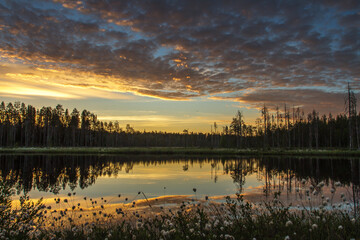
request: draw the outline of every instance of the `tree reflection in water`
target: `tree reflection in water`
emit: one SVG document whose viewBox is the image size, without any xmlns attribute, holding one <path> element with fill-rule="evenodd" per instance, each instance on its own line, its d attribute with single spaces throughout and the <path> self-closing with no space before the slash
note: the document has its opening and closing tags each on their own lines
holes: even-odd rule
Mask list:
<svg viewBox="0 0 360 240">
<path fill-rule="evenodd" d="M 4 180 L 11 182 L 18 193 L 27 193 L 33 189 L 37 189 L 40 191 L 56 193 L 68 186 L 72 191 L 77 187 L 84 189 L 91 185 L 95 184 L 97 178 L 103 176 L 116 177 L 121 171 L 128 173 L 138 165 L 154 167 L 158 165 L 177 163 L 181 166 L 183 171 L 187 171 L 194 164 L 209 164 L 211 168 L 211 178 L 216 182 L 219 174 L 224 175 L 230 175 L 236 185 L 238 193 L 243 193 L 247 176 L 255 174 L 260 181 L 264 182 L 263 191 L 266 197 L 278 191 L 288 194 L 301 187 L 301 180 L 305 179 L 314 187 L 322 181 L 329 187 L 334 187 L 335 182 L 339 181 L 352 189 L 354 202 L 355 205 L 359 195 L 359 176 L 360 170 L 359 166 L 360 160 L 349 158 L 340 159 L 334 158 L 273 157 L 239 157 L 235 158 L 221 157 L 216 158 L 200 157 L 187 157 L 142 155 L 124 156 L 106 155 L 102 156 L 94 155 L 0 155 L 0 177 Z"/>
</svg>

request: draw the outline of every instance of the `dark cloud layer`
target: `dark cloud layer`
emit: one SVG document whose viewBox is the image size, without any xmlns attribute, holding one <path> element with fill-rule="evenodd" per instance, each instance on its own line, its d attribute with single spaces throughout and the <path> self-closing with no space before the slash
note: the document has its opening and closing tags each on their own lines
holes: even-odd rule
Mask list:
<svg viewBox="0 0 360 240">
<path fill-rule="evenodd" d="M 201 96 L 214 96 L 228 94 L 227 99 L 239 100 L 253 104 L 262 103 L 280 104 L 286 102 L 309 107 L 314 100 L 320 97 L 324 100 L 331 98 L 338 100 L 348 81 L 357 89 L 360 81 L 360 1 L 356 0 L 289 1 L 265 0 L 218 1 L 204 0 L 193 1 L 181 0 L 175 1 L 163 0 L 147 1 L 87 0 L 77 1 L 59 0 L 14 1 L 0 1 L 0 50 L 3 54 L 3 58 L 11 58 L 41 66 L 48 66 L 92 73 L 102 76 L 110 76 L 116 84 L 120 83 L 129 90 L 146 95 L 170 99 L 186 99 Z M 343 105 L 341 101 L 336 109 Z"/>
</svg>

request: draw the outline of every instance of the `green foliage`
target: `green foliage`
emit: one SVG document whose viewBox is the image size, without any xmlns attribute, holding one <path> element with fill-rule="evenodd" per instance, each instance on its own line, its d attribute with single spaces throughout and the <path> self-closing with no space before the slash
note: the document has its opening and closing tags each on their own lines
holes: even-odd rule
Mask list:
<svg viewBox="0 0 360 240">
<path fill-rule="evenodd" d="M 147 239 L 180 240 L 184 239 L 203 240 L 208 239 L 212 240 L 219 239 L 301 239 L 354 239 L 360 235 L 360 218 L 354 216 L 353 211 L 346 211 L 334 208 L 326 208 L 322 206 L 314 208 L 294 208 L 285 205 L 279 200 L 280 193 L 276 193 L 272 201 L 257 204 L 253 204 L 244 200 L 243 195 L 237 194 L 236 200 L 226 196 L 225 203 L 215 203 L 208 201 L 183 203 L 176 207 L 164 210 L 156 215 L 150 212 L 143 214 L 133 214 L 117 209 L 118 218 L 115 214 L 104 215 L 94 218 L 89 218 L 88 222 L 82 223 L 72 220 L 74 208 L 60 213 L 63 220 L 59 222 L 61 218 L 52 218 L 52 214 L 59 213 L 54 210 L 46 213 L 41 202 L 34 203 L 26 196 L 20 197 L 20 205 L 18 209 L 11 208 L 11 201 L 12 189 L 2 180 L 0 186 L 0 198 L 1 202 L 0 217 L 0 239 L 105 239 L 109 240 L 116 239 Z M 58 199 L 57 203 L 68 201 Z"/>
<path fill-rule="evenodd" d="M 360 115 L 353 110 L 349 117 L 341 114 L 334 117 L 330 114 L 319 117 L 318 113 L 314 110 L 306 116 L 299 108 L 295 109 L 285 108 L 283 113 L 277 108 L 276 114 L 270 112 L 266 105 L 262 109 L 262 119 L 257 119 L 255 125 L 245 124 L 243 113 L 239 110 L 229 126 L 224 126 L 221 133 L 217 130 L 220 126 L 214 123 L 214 132 L 208 133 L 193 132 L 186 129 L 181 133 L 170 133 L 158 131 L 142 132 L 136 130 L 128 124 L 122 129 L 118 122 L 103 122 L 98 120 L 97 115 L 86 110 L 80 112 L 76 108 L 71 112 L 58 104 L 55 108 L 47 107 L 36 109 L 30 105 L 20 104 L 20 102 L 5 104 L 3 101 L 0 105 L 0 147 L 128 147 L 158 147 L 235 148 L 246 149 L 244 148 L 261 149 L 288 148 L 297 149 L 314 148 L 318 149 L 347 148 L 355 148 L 360 149 Z"/>
<path fill-rule="evenodd" d="M 28 196 L 20 196 L 20 204 L 18 209 L 12 207 L 12 202 L 11 197 L 13 192 L 8 183 L 8 182 L 0 180 L 0 239 L 22 239 L 35 238 L 41 235 L 39 226 L 41 226 L 43 222 L 43 205 L 40 199 L 37 203 L 31 202 Z"/>
</svg>

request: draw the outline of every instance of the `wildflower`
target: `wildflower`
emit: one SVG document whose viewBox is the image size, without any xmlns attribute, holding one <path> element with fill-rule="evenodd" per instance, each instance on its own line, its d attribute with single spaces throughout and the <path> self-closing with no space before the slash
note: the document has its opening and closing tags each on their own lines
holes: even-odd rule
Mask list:
<svg viewBox="0 0 360 240">
<path fill-rule="evenodd" d="M 340 224 L 338 227 L 339 230 L 342 230 L 343 228 L 342 224 L 341 226 Z"/>
<path fill-rule="evenodd" d="M 290 237 L 289 236 L 285 236 L 284 240 L 290 240 Z"/>
<path fill-rule="evenodd" d="M 205 230 L 207 230 L 207 231 L 211 230 L 211 224 L 207 223 L 205 226 Z"/>
<path fill-rule="evenodd" d="M 293 225 L 292 220 L 291 222 L 290 220 L 286 222 L 285 226 L 288 227 L 292 225 Z"/>
<path fill-rule="evenodd" d="M 236 239 L 234 237 L 228 234 L 225 234 L 224 237 L 226 239 L 232 239 L 230 240 Z"/>
<path fill-rule="evenodd" d="M 316 186 L 319 187 L 323 187 L 325 185 L 323 181 L 322 181 Z"/>
<path fill-rule="evenodd" d="M 352 218 L 351 221 L 353 223 L 357 222 L 356 221 L 355 218 Z"/>
<path fill-rule="evenodd" d="M 137 228 L 141 228 L 142 227 L 142 223 L 141 222 L 137 222 L 136 225 Z"/>
<path fill-rule="evenodd" d="M 337 187 L 341 186 L 341 183 L 338 181 L 339 182 L 335 182 L 335 186 Z"/>
<path fill-rule="evenodd" d="M 314 229 L 318 228 L 318 225 L 317 224 L 313 224 L 312 227 L 312 229 Z"/>
</svg>

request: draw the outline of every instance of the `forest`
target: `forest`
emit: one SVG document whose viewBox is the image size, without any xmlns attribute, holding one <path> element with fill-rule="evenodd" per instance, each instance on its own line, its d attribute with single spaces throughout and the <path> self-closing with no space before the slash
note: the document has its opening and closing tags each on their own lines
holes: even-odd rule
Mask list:
<svg viewBox="0 0 360 240">
<path fill-rule="evenodd" d="M 282 110 L 278 107 L 271 111 L 265 104 L 261 110 L 261 117 L 257 119 L 255 125 L 245 124 L 243 113 L 238 111 L 229 125 L 220 130 L 215 121 L 209 133 L 190 132 L 186 130 L 180 133 L 172 133 L 157 131 L 137 131 L 128 124 L 123 130 L 117 121 L 113 122 L 99 121 L 96 115 L 87 110 L 79 111 L 75 108 L 71 112 L 59 104 L 55 108 L 49 107 L 44 107 L 37 109 L 33 106 L 18 102 L 5 104 L 5 102 L 0 103 L 0 147 L 133 147 L 195 147 L 218 148 L 286 148 L 312 149 L 339 148 L 360 149 L 360 115 L 357 111 L 357 100 L 353 91 L 348 87 L 344 113 L 334 116 L 330 113 L 322 116 L 315 110 L 307 114 L 299 107 L 289 107 L 285 104 Z"/>
</svg>

